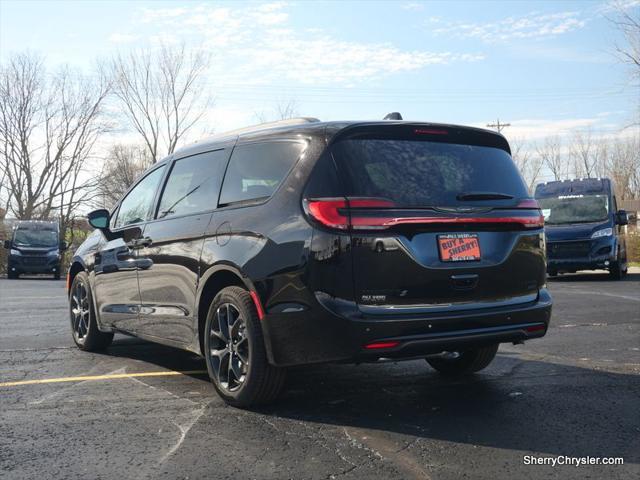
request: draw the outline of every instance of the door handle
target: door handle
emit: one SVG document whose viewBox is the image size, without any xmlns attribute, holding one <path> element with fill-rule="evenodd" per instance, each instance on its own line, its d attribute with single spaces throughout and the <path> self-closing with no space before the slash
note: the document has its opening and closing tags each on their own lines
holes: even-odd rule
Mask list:
<svg viewBox="0 0 640 480">
<path fill-rule="evenodd" d="M 150 237 L 145 237 L 141 238 L 135 239 L 127 243 L 127 247 L 128 246 L 133 249 L 147 247 L 151 245 L 153 241 Z"/>
</svg>

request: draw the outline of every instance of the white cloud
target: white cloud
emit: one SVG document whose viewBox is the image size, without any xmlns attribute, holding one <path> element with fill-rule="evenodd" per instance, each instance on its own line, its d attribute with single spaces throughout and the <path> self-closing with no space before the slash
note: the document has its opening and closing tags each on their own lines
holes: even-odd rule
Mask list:
<svg viewBox="0 0 640 480">
<path fill-rule="evenodd" d="M 440 20 L 432 23 L 437 23 L 444 25 L 432 30 L 434 34 L 441 35 L 445 34 L 460 38 L 478 39 L 488 43 L 493 43 L 518 39 L 528 39 L 549 38 L 580 29 L 585 26 L 586 22 L 578 12 L 567 11 L 548 14 L 541 14 L 535 11 L 520 17 L 510 17 L 494 22 L 481 23 L 477 22 L 444 22 Z"/>
<path fill-rule="evenodd" d="M 156 8 L 152 9 L 144 9 L 142 17 L 142 21 L 147 23 L 155 21 L 160 19 L 165 20 L 171 20 L 176 18 L 182 16 L 187 13 L 187 9 L 183 8 Z"/>
<path fill-rule="evenodd" d="M 601 4 L 597 10 L 599 13 L 608 14 L 612 12 L 616 12 L 622 10 L 628 10 L 633 8 L 640 7 L 640 0 L 612 0 Z"/>
<path fill-rule="evenodd" d="M 416 2 L 410 2 L 403 4 L 402 7 L 404 10 L 415 11 L 420 11 L 424 10 L 425 6 L 424 3 Z"/>
<path fill-rule="evenodd" d="M 621 129 L 619 123 L 612 122 L 608 119 L 613 114 L 622 112 L 601 112 L 592 117 L 567 118 L 563 119 L 528 118 L 509 121 L 510 126 L 505 128 L 502 133 L 509 139 L 525 140 L 529 142 L 536 142 L 551 137 L 558 137 L 563 140 L 568 140 L 577 132 L 590 132 L 594 139 L 608 139 L 632 137 L 635 133 L 630 129 Z M 481 128 L 486 128 L 486 124 L 475 124 Z"/>
<path fill-rule="evenodd" d="M 388 43 L 345 41 L 319 29 L 294 29 L 290 21 L 287 2 L 273 2 L 264 4 L 237 7 L 200 5 L 192 8 L 145 10 L 143 20 L 152 23 L 169 34 L 197 39 L 206 50 L 213 52 L 215 59 L 215 71 L 212 76 L 219 79 L 222 74 L 225 81 L 241 81 L 245 83 L 256 83 L 272 81 L 292 81 L 309 84 L 340 84 L 344 85 L 401 72 L 415 71 L 431 65 L 441 65 L 456 62 L 469 62 L 483 60 L 484 56 L 480 53 L 436 52 L 424 50 L 405 50 Z M 155 39 L 163 37 L 163 33 L 155 33 Z"/>
<path fill-rule="evenodd" d="M 109 42 L 118 44 L 131 43 L 139 39 L 141 37 L 138 35 L 123 33 L 116 33 L 111 34 L 108 38 Z"/>
<path fill-rule="evenodd" d="M 509 137 L 533 139 L 538 139 L 553 136 L 565 136 L 576 130 L 592 128 L 599 122 L 599 118 L 586 117 L 588 118 L 577 118 L 557 120 L 541 119 L 522 119 L 509 122 L 512 125 L 505 130 Z"/>
</svg>

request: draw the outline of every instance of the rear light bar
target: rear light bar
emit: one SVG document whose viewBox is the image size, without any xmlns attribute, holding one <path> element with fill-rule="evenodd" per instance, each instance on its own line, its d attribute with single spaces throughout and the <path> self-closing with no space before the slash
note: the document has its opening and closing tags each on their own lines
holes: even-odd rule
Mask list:
<svg viewBox="0 0 640 480">
<path fill-rule="evenodd" d="M 376 342 L 370 343 L 365 345 L 364 348 L 369 350 L 380 349 L 387 349 L 396 347 L 401 344 L 400 343 L 399 341 L 384 341 L 380 342 Z"/>
<path fill-rule="evenodd" d="M 396 205 L 391 200 L 374 198 L 319 198 L 305 201 L 305 206 L 309 215 L 326 227 L 344 230 L 352 229 L 357 230 L 380 230 L 404 224 L 519 224 L 526 228 L 540 228 L 544 226 L 544 219 L 535 200 L 529 199 L 520 202 L 515 209 L 530 210 L 538 210 L 538 215 L 520 215 L 500 217 L 437 216 L 397 217 L 384 215 L 376 216 L 369 216 L 361 215 L 351 209 L 368 208 L 392 208 Z"/>
</svg>

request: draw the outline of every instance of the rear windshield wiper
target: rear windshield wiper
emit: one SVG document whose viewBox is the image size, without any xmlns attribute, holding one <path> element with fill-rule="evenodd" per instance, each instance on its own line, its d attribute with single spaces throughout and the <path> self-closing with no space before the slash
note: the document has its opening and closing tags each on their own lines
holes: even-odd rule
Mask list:
<svg viewBox="0 0 640 480">
<path fill-rule="evenodd" d="M 500 193 L 494 192 L 465 192 L 457 195 L 455 199 L 460 200 L 473 201 L 490 200 L 513 199 L 514 196 L 507 194 Z"/>
</svg>

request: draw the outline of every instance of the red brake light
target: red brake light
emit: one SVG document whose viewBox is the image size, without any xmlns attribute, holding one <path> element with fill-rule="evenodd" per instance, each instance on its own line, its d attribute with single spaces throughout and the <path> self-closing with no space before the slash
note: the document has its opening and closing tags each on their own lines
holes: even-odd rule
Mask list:
<svg viewBox="0 0 640 480">
<path fill-rule="evenodd" d="M 353 208 L 393 207 L 394 203 L 386 199 L 370 198 L 324 198 L 322 199 L 315 199 L 306 201 L 306 206 L 309 214 L 317 221 L 328 227 L 345 230 L 349 228 L 350 224 L 349 214 L 346 209 Z M 363 218 L 355 217 L 352 215 L 351 222 L 355 225 Z M 372 221 L 379 220 L 372 217 Z"/>
<path fill-rule="evenodd" d="M 399 341 L 388 341 L 384 342 L 376 342 L 370 343 L 365 345 L 364 348 L 369 350 L 376 349 L 387 349 L 396 347 L 401 344 L 400 343 Z"/>
<path fill-rule="evenodd" d="M 446 130 L 430 129 L 415 129 L 413 134 L 422 135 L 448 135 L 448 133 Z"/>
<path fill-rule="evenodd" d="M 341 229 L 347 229 L 349 226 L 348 216 L 340 212 L 341 209 L 347 209 L 347 203 L 346 199 L 321 199 L 319 200 L 311 200 L 307 202 L 308 213 L 316 220 L 327 227 Z"/>
</svg>

